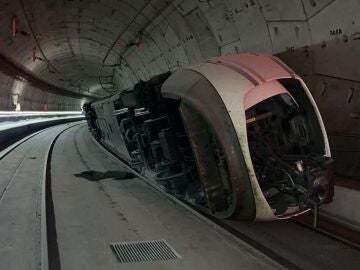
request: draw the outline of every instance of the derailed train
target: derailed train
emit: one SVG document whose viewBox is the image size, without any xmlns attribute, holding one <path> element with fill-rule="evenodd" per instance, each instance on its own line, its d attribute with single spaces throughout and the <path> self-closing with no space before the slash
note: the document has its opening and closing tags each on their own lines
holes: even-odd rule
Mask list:
<svg viewBox="0 0 360 270">
<path fill-rule="evenodd" d="M 154 77 L 148 81 L 142 81 L 136 84 L 133 89 L 126 90 L 112 96 L 84 105 L 84 109 L 90 130 L 94 137 L 115 153 L 132 168 L 163 187 L 168 192 L 205 212 L 218 218 L 230 218 L 248 220 L 271 220 L 288 218 L 308 211 L 311 207 L 330 202 L 333 196 L 333 162 L 330 156 L 329 144 L 323 122 L 312 96 L 302 79 L 276 57 L 260 54 L 246 53 L 215 58 L 171 73 L 165 73 Z"/>
</svg>

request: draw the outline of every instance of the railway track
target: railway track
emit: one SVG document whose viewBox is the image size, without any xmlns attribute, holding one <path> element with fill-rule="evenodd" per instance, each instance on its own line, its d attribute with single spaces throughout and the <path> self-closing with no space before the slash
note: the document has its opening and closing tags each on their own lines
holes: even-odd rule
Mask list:
<svg viewBox="0 0 360 270">
<path fill-rule="evenodd" d="M 1 160 L 7 155 L 18 147 L 22 144 L 29 140 L 35 136 L 48 130 L 53 128 L 55 127 L 51 127 L 33 133 L 13 143 L 7 147 L 1 150 L 0 153 L 0 160 Z"/>
<path fill-rule="evenodd" d="M 341 244 L 345 244 L 348 248 L 355 249 L 359 249 L 358 245 L 347 238 L 341 238 L 331 232 L 313 228 L 309 225 L 309 221 L 299 220 L 293 220 L 286 222 L 262 223 L 252 223 L 240 222 L 229 220 L 220 220 L 207 216 L 193 208 L 189 205 L 168 194 L 159 186 L 133 170 L 116 155 L 94 140 L 99 147 L 103 150 L 105 154 L 119 161 L 132 173 L 141 179 L 154 189 L 160 192 L 175 204 L 179 205 L 223 235 L 240 246 L 252 252 L 258 252 L 257 256 L 263 260 L 273 264 L 275 262 L 281 267 L 285 269 L 293 269 L 297 270 L 307 268 L 303 253 L 297 259 L 287 253 L 286 249 L 290 247 L 292 240 L 284 239 L 284 242 L 278 243 L 277 239 L 283 237 L 281 232 L 287 230 L 283 235 L 287 235 L 289 238 L 304 233 L 308 235 L 307 238 L 316 242 L 319 234 Z M 41 269 L 48 270 L 60 270 L 61 268 L 56 229 L 54 206 L 51 187 L 52 182 L 51 175 L 51 166 L 53 150 L 59 137 L 66 131 L 72 128 L 79 126 L 79 124 L 74 124 L 70 125 L 64 125 L 50 128 L 32 134 L 4 150 L 0 152 L 0 161 L 25 143 L 31 143 L 31 139 L 43 133 L 47 131 L 52 133 L 51 137 L 46 145 L 46 150 L 42 173 L 43 177 L 41 184 L 41 234 L 41 240 L 40 244 L 41 256 Z M 318 252 L 309 244 L 310 253 Z M 294 245 L 298 244 L 298 240 L 294 239 Z M 81 140 L 75 136 L 73 140 Z M 5 188 L 3 196 L 8 190 Z M 319 223 L 321 226 L 321 219 Z"/>
<path fill-rule="evenodd" d="M 234 241 L 240 241 L 242 246 L 244 242 L 249 245 L 249 247 L 254 248 L 264 255 L 277 263 L 287 269 L 292 269 L 296 270 L 305 269 L 302 265 L 288 257 L 285 252 L 277 252 L 277 250 L 273 248 L 269 242 L 264 242 L 264 238 L 260 240 L 255 237 L 257 232 L 253 235 L 249 234 L 249 227 L 256 227 L 255 230 L 262 230 L 263 233 L 270 235 L 269 239 L 271 239 L 271 234 L 275 235 L 277 231 L 283 227 L 296 228 L 300 231 L 306 230 L 316 234 L 320 234 L 330 239 L 339 243 L 344 244 L 350 248 L 360 250 L 360 244 L 357 242 L 360 238 L 360 232 L 352 231 L 345 235 L 341 235 L 346 229 L 334 229 L 337 225 L 332 224 L 332 229 L 327 230 L 328 226 L 322 225 L 327 222 L 320 218 L 318 221 L 318 227 L 314 227 L 311 212 L 307 215 L 280 222 L 273 222 L 272 225 L 281 225 L 273 231 L 273 226 L 269 226 L 269 223 L 248 223 L 239 221 L 225 220 L 220 220 L 207 215 L 194 208 L 190 205 L 165 192 L 163 188 L 147 178 L 135 171 L 115 153 L 101 143 L 97 141 L 92 137 L 93 141 L 108 155 L 120 161 L 122 165 L 126 167 L 129 171 L 141 179 L 153 188 L 164 195 L 173 202 L 185 208 L 200 219 L 210 225 L 218 231 Z"/>
<path fill-rule="evenodd" d="M 0 151 L 0 161 L 5 160 L 7 156 L 12 153 L 20 147 L 26 144 L 32 145 L 32 140 L 38 139 L 37 136 L 44 135 L 45 132 L 52 139 L 44 140 L 45 146 L 48 142 L 44 157 L 44 161 L 42 171 L 42 177 L 40 185 L 40 192 L 41 196 L 38 200 L 39 207 L 37 216 L 40 216 L 40 226 L 38 238 L 40 253 L 37 264 L 40 264 L 41 270 L 55 270 L 60 269 L 60 264 L 57 247 L 56 237 L 55 218 L 51 192 L 51 175 L 50 171 L 51 167 L 51 162 L 52 150 L 59 136 L 68 130 L 81 124 L 81 123 L 74 124 L 64 124 L 47 128 L 36 132 L 29 135 Z M 27 158 L 33 147 L 29 146 L 25 152 L 11 178 L 7 182 L 0 195 L 0 203 L 7 195 L 7 193 L 14 181 L 16 173 Z M 36 159 L 41 157 L 29 157 L 32 159 Z"/>
<path fill-rule="evenodd" d="M 320 216 L 317 226 L 313 226 L 312 221 L 313 217 L 309 214 L 305 214 L 304 216 L 295 217 L 287 222 L 292 222 L 300 226 L 303 226 L 309 229 L 317 232 L 334 239 L 338 241 L 348 245 L 353 248 L 360 250 L 360 232 L 354 230 L 337 224 L 327 219 Z"/>
<path fill-rule="evenodd" d="M 51 181 L 51 166 L 52 154 L 54 146 L 58 138 L 66 131 L 82 124 L 74 124 L 70 126 L 65 128 L 58 133 L 52 141 L 48 147 L 46 161 L 44 167 L 43 179 L 42 184 L 42 217 L 46 217 L 42 219 L 42 233 L 43 237 L 42 246 L 43 246 L 42 251 L 42 270 L 60 270 L 61 268 L 59 252 L 57 240 L 55 217 L 54 204 L 52 196 Z"/>
</svg>

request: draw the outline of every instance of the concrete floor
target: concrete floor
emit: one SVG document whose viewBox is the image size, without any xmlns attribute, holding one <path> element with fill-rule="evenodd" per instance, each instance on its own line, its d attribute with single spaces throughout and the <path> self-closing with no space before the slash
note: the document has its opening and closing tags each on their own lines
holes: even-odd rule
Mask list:
<svg viewBox="0 0 360 270">
<path fill-rule="evenodd" d="M 247 247 L 242 247 L 227 238 L 182 208 L 176 205 L 138 179 L 129 174 L 116 162 L 104 154 L 92 140 L 84 125 L 83 127 L 70 129 L 59 138 L 54 148 L 53 157 L 51 166 L 53 198 L 56 220 L 56 225 L 61 265 L 61 269 L 173 269 L 279 269 L 279 265 L 272 263 Z M 183 258 L 167 261 L 124 264 L 119 263 L 109 247 L 109 242 L 124 241 L 154 240 L 165 239 Z"/>
</svg>

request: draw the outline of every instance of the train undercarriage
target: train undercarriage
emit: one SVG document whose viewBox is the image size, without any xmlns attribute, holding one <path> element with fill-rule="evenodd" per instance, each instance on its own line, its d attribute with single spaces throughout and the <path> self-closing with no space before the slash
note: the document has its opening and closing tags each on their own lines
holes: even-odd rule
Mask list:
<svg viewBox="0 0 360 270">
<path fill-rule="evenodd" d="M 119 154 L 128 165 L 141 174 L 159 184 L 169 193 L 191 204 L 210 215 L 220 218 L 255 219 L 260 204 L 267 205 L 276 219 L 286 218 L 308 211 L 310 207 L 331 201 L 333 189 L 331 179 L 333 163 L 331 158 L 324 153 L 324 143 L 318 121 L 304 95 L 298 95 L 299 83 L 292 79 L 277 80 L 277 84 L 285 89 L 292 89 L 292 93 L 284 90 L 246 105 L 243 110 L 245 122 L 243 128 L 243 137 L 236 131 L 234 121 L 216 91 L 205 90 L 212 87 L 208 81 L 198 79 L 196 89 L 175 97 L 162 90 L 172 73 L 163 73 L 146 82 L 141 81 L 132 89 L 121 92 L 106 103 L 100 101 L 84 107 L 91 132 L 96 139 L 100 140 Z M 116 149 L 113 136 L 122 137 L 123 150 Z M 107 120 L 104 106 L 111 106 L 111 113 L 107 115 L 115 121 Z M 267 216 L 258 220 L 269 220 Z"/>
</svg>

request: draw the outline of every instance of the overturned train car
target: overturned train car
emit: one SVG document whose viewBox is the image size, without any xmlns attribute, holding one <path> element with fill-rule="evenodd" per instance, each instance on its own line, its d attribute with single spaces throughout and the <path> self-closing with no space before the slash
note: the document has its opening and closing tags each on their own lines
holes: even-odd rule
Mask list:
<svg viewBox="0 0 360 270">
<path fill-rule="evenodd" d="M 166 191 L 191 204 L 202 211 L 219 218 L 229 218 L 249 220 L 270 220 L 288 218 L 308 211 L 311 207 L 332 201 L 333 194 L 333 166 L 324 125 L 315 103 L 303 80 L 281 61 L 273 56 L 249 53 L 220 57 L 171 73 L 165 73 L 154 77 L 148 81 L 140 81 L 134 88 L 84 106 L 89 127 L 94 137 L 115 153 L 132 168 L 163 187 Z"/>
</svg>

